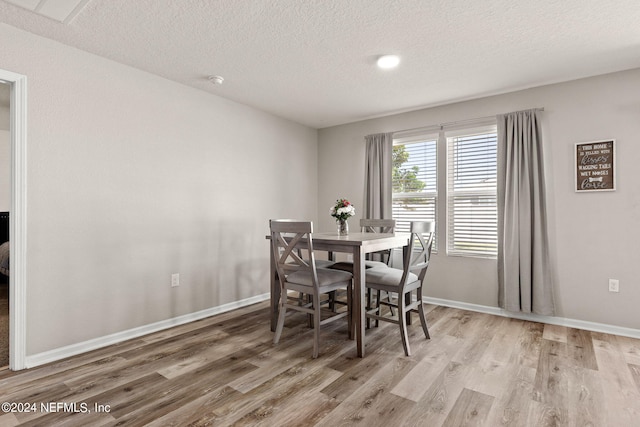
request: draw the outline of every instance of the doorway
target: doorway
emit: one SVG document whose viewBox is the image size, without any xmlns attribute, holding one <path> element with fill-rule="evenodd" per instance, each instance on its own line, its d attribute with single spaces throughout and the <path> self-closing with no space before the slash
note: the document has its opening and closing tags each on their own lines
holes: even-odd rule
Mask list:
<svg viewBox="0 0 640 427">
<path fill-rule="evenodd" d="M 0 370 L 8 369 L 9 365 L 9 277 L 10 273 L 9 266 L 9 232 L 10 211 L 11 203 L 11 146 L 10 123 L 10 86 L 6 83 L 0 83 Z"/>
<path fill-rule="evenodd" d="M 9 315 L 9 370 L 20 370 L 27 367 L 25 355 L 26 349 L 26 151 L 27 81 L 26 76 L 0 69 L 0 86 L 5 94 L 7 87 L 9 95 L 7 108 L 9 112 L 10 165 L 9 192 L 10 196 L 9 213 L 9 225 L 10 247 L 8 299 Z"/>
</svg>

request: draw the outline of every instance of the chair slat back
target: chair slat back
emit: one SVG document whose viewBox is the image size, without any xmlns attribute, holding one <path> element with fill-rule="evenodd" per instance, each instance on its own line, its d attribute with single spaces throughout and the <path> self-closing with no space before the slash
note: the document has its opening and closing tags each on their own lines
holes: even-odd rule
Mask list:
<svg viewBox="0 0 640 427">
<path fill-rule="evenodd" d="M 405 284 L 408 278 L 410 272 L 417 274 L 421 281 L 424 279 L 429 263 L 435 231 L 435 223 L 432 221 L 414 221 L 410 223 L 411 237 L 408 248 L 407 255 L 404 261 L 404 271 L 401 283 Z"/>
<path fill-rule="evenodd" d="M 362 232 L 385 233 L 393 233 L 395 228 L 396 221 L 393 219 L 366 219 L 364 218 L 360 220 L 360 224 Z"/>
<path fill-rule="evenodd" d="M 272 250 L 279 278 L 282 286 L 288 274 L 294 271 L 307 270 L 311 272 L 313 278 L 314 286 L 317 282 L 317 276 L 315 264 L 315 258 L 313 250 L 313 242 L 312 238 L 313 226 L 312 222 L 308 221 L 282 220 L 271 220 L 270 225 Z M 303 252 L 307 253 L 306 259 Z"/>
<path fill-rule="evenodd" d="M 394 233 L 396 222 L 394 219 L 372 219 L 364 218 L 360 220 L 361 231 L 365 233 Z M 392 253 L 391 249 L 365 255 L 367 260 L 380 260 L 384 262 L 390 266 L 392 259 L 391 255 Z"/>
</svg>

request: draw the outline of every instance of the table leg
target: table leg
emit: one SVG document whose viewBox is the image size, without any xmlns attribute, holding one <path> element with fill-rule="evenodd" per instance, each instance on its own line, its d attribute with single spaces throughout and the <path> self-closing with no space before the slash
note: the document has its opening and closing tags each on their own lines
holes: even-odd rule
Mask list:
<svg viewBox="0 0 640 427">
<path fill-rule="evenodd" d="M 364 347 L 365 323 L 365 298 L 366 288 L 364 279 L 365 277 L 365 270 L 364 253 L 361 246 L 354 246 L 353 251 L 353 283 L 354 288 L 353 307 L 353 321 L 355 325 L 356 345 L 358 357 L 364 357 L 365 353 Z"/>
<path fill-rule="evenodd" d="M 411 325 L 412 323 L 411 316 L 411 312 L 407 312 L 405 316 L 405 321 L 407 325 Z M 405 261 L 406 257 L 411 256 L 408 252 L 408 246 L 404 246 L 403 249 L 403 264 Z M 411 304 L 411 293 L 409 293 L 405 295 L 405 304 L 407 305 Z M 399 298 L 402 296 L 398 296 Z"/>
<path fill-rule="evenodd" d="M 277 325 L 279 301 L 280 297 L 280 286 L 272 248 L 270 244 L 270 297 L 271 311 L 270 325 L 271 331 L 275 331 Z"/>
</svg>

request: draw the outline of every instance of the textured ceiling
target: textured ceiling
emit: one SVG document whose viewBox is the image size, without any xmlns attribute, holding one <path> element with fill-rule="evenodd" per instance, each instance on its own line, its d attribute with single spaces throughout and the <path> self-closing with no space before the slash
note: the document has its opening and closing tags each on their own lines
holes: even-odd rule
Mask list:
<svg viewBox="0 0 640 427">
<path fill-rule="evenodd" d="M 83 8 L 89 0 L 6 0 L 9 2 L 17 5 L 46 17 L 65 23 L 70 23 Z"/>
<path fill-rule="evenodd" d="M 640 0 L 207 0 L 89 0 L 67 24 L 33 13 L 6 1 L 0 0 L 0 21 L 25 30 L 164 77 L 317 128 L 579 78 L 640 67 Z M 373 64 L 378 54 L 397 53 L 403 61 L 396 70 L 379 70 Z M 213 74 L 225 77 L 224 85 L 212 85 L 206 77 Z"/>
</svg>

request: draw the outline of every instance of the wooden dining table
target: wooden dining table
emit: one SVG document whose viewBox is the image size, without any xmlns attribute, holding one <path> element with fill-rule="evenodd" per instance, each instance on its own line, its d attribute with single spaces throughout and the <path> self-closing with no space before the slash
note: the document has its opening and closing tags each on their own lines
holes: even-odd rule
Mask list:
<svg viewBox="0 0 640 427">
<path fill-rule="evenodd" d="M 353 258 L 353 287 L 354 291 L 353 306 L 353 319 L 355 326 L 355 336 L 357 356 L 364 357 L 365 353 L 365 319 L 366 315 L 365 308 L 365 254 L 390 249 L 406 247 L 409 243 L 410 233 L 364 233 L 360 232 L 350 233 L 346 236 L 340 236 L 335 232 L 319 232 L 312 234 L 314 251 L 322 251 L 351 254 Z M 271 309 L 271 330 L 275 332 L 278 316 L 278 305 L 280 297 L 280 286 L 272 251 L 270 247 L 270 259 L 271 291 L 270 295 Z"/>
</svg>

